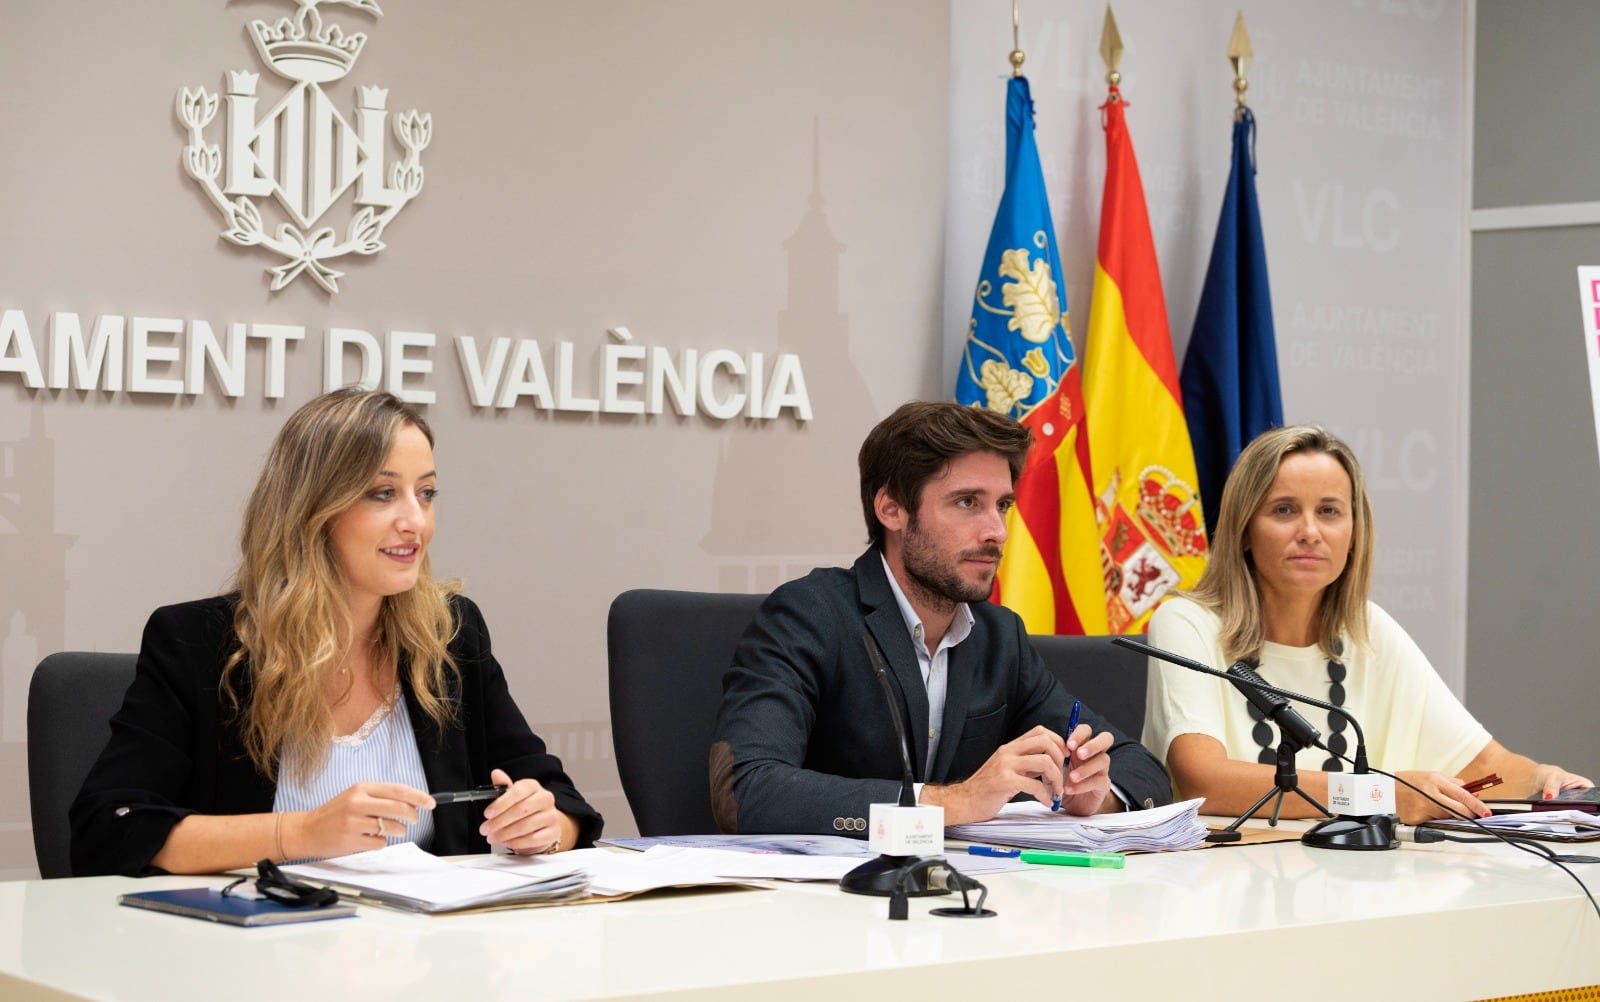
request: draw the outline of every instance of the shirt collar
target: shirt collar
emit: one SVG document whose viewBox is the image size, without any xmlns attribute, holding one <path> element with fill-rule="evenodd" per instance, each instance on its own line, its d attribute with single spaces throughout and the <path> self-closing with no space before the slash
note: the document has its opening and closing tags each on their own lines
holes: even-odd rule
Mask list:
<svg viewBox="0 0 1600 1002">
<path fill-rule="evenodd" d="M 926 650 L 923 638 L 924 629 L 920 618 L 904 593 L 884 554 L 879 551 L 888 583 L 915 647 Z M 966 639 L 970 635 L 975 619 L 968 603 L 958 603 L 956 614 L 940 645 L 942 647 L 952 647 Z"/>
</svg>

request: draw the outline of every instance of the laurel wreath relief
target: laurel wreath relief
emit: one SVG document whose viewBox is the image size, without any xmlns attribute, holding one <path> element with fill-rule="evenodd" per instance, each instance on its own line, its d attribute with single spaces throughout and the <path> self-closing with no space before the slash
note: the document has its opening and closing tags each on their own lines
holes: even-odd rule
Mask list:
<svg viewBox="0 0 1600 1002">
<path fill-rule="evenodd" d="M 361 208 L 351 220 L 341 241 L 331 226 L 304 233 L 292 223 L 281 223 L 274 234 L 266 233 L 258 207 L 247 195 L 229 200 L 216 181 L 223 166 L 219 145 L 206 143 L 204 131 L 216 115 L 219 98 L 203 88 L 182 89 L 177 101 L 177 111 L 188 131 L 188 143 L 183 152 L 183 169 L 199 184 L 222 215 L 229 228 L 221 235 L 238 246 L 261 246 L 283 257 L 285 263 L 266 269 L 272 274 L 271 291 L 279 291 L 304 272 L 330 293 L 338 292 L 337 280 L 345 274 L 325 264 L 349 254 L 371 255 L 385 249 L 381 237 L 388 224 L 422 189 L 425 175 L 419 157 L 431 140 L 431 116 L 414 110 L 395 116 L 393 131 L 406 152 L 402 160 L 390 166 L 388 185 L 403 196 L 380 213 L 370 206 Z"/>
</svg>

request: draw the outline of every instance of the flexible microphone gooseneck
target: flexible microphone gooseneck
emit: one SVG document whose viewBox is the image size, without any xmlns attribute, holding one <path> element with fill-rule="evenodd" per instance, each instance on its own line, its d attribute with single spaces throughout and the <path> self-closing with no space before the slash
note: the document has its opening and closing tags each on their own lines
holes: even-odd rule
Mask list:
<svg viewBox="0 0 1600 1002">
<path fill-rule="evenodd" d="M 924 857 L 891 855 L 884 853 L 854 868 L 840 879 L 840 888 L 846 892 L 887 897 L 936 895 L 949 893 L 950 887 L 935 886 L 930 879 L 929 867 L 918 865 Z M 890 716 L 894 724 L 903 770 L 898 807 L 916 807 L 914 777 L 905 728 L 889 681 L 886 660 L 870 633 L 863 632 L 863 642 L 878 681 L 884 693 Z"/>
<path fill-rule="evenodd" d="M 909 753 L 909 745 L 904 726 L 888 678 L 887 667 L 880 649 L 870 634 L 863 634 L 864 642 L 878 682 L 883 692 L 895 729 L 903 769 L 902 782 L 898 803 L 899 807 L 916 807 L 914 774 Z"/>
<path fill-rule="evenodd" d="M 1243 692 L 1250 689 L 1319 707 L 1344 719 L 1356 735 L 1356 748 L 1352 769 L 1357 774 L 1371 773 L 1363 731 L 1355 717 L 1342 708 L 1321 700 L 1268 684 L 1247 666 L 1235 665 L 1223 672 L 1187 658 L 1121 636 L 1112 638 L 1112 643 L 1194 671 L 1227 679 Z M 1393 813 L 1361 816 L 1340 815 L 1319 823 L 1303 835 L 1301 841 L 1308 846 L 1338 849 L 1378 850 L 1399 848 L 1394 829 L 1400 820 Z M 1279 723 L 1283 727 L 1283 711 L 1279 709 Z M 1318 742 L 1308 742 L 1315 747 L 1324 747 Z"/>
</svg>

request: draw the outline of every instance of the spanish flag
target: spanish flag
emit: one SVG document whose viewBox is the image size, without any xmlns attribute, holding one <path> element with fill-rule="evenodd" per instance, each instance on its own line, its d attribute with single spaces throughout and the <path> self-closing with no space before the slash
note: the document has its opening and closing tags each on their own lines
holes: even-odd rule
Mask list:
<svg viewBox="0 0 1600 1002">
<path fill-rule="evenodd" d="M 1017 500 L 1008 520 L 1008 536 L 993 597 L 1019 613 L 1031 633 L 1105 633 L 1107 628 L 1094 509 L 1090 495 L 1081 375 L 1070 336 L 1058 250 L 1034 137 L 1032 100 L 1027 79 L 1017 74 L 1008 82 L 1005 184 L 978 281 L 956 387 L 957 401 L 1010 415 L 1031 428 L 1036 442 L 1016 489 Z"/>
<path fill-rule="evenodd" d="M 1085 342 L 1084 386 L 1095 511 L 1103 570 L 1103 592 L 1110 633 L 1141 632 L 1158 603 L 1171 589 L 1192 587 L 1205 567 L 1207 543 L 1193 452 L 1183 412 L 1181 393 L 1146 202 L 1118 88 L 1113 84 L 1103 109 L 1107 162 L 1092 299 Z"/>
</svg>

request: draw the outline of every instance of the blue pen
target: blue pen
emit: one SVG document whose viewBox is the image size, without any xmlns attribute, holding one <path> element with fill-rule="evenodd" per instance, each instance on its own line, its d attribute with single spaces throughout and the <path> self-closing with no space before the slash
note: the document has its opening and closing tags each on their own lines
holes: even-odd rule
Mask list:
<svg viewBox="0 0 1600 1002">
<path fill-rule="evenodd" d="M 969 845 L 967 851 L 971 855 L 1006 858 L 1018 858 L 1021 854 L 1021 849 L 1005 849 L 982 845 Z"/>
<path fill-rule="evenodd" d="M 1067 727 L 1066 736 L 1069 740 L 1079 723 L 1081 714 L 1082 706 L 1081 700 L 1075 700 L 1072 708 Z M 1061 804 L 1061 796 L 1056 796 L 1052 803 L 1052 811 L 1059 811 Z M 1070 770 L 1070 755 L 1063 765 L 1064 773 L 1063 779 L 1065 780 L 1065 772 Z"/>
</svg>

